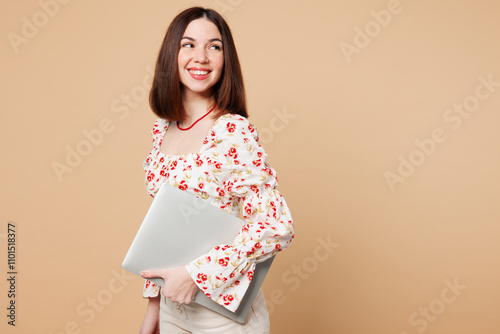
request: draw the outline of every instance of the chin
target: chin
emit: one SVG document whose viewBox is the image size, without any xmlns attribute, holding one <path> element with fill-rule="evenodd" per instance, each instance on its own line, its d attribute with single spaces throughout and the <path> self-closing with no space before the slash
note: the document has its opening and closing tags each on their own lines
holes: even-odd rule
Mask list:
<svg viewBox="0 0 500 334">
<path fill-rule="evenodd" d="M 192 87 L 184 86 L 185 90 L 190 92 L 193 93 L 201 95 L 210 95 L 212 94 L 212 90 L 213 86 L 214 85 L 207 87 Z"/>
</svg>

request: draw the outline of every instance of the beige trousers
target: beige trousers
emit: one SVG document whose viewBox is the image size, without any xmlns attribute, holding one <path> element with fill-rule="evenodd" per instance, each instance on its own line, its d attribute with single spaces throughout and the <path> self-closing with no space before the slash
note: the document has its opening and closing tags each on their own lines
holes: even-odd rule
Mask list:
<svg viewBox="0 0 500 334">
<path fill-rule="evenodd" d="M 183 334 L 187 333 L 198 334 L 266 334 L 270 333 L 270 325 L 268 312 L 264 296 L 260 289 L 246 320 L 242 325 L 200 305 L 193 303 L 186 305 L 173 302 L 161 295 L 160 310 L 160 334 Z"/>
</svg>

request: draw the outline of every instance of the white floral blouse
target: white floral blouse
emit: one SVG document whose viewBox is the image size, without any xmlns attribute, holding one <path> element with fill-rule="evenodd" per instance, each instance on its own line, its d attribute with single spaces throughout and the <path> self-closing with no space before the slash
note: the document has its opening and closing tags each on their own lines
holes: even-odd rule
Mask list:
<svg viewBox="0 0 500 334">
<path fill-rule="evenodd" d="M 161 141 L 170 123 L 163 119 L 157 119 L 152 129 L 153 141 L 153 148 L 143 163 L 146 174 L 146 189 L 153 198 L 163 182 L 167 182 L 185 191 L 194 194 L 236 216 L 242 211 L 242 216 L 246 222 L 232 244 L 215 246 L 210 252 L 199 257 L 186 265 L 187 270 L 200 289 L 213 300 L 232 311 L 237 309 L 250 283 L 256 264 L 269 258 L 287 247 L 293 241 L 294 233 L 291 215 L 284 198 L 277 190 L 278 182 L 275 170 L 267 164 L 265 151 L 259 144 L 256 130 L 245 117 L 232 114 L 225 114 L 216 120 L 204 141 L 200 152 L 181 155 L 165 155 L 160 150 Z M 159 288 L 153 283 L 146 279 L 142 297 L 153 297 L 158 295 Z"/>
</svg>

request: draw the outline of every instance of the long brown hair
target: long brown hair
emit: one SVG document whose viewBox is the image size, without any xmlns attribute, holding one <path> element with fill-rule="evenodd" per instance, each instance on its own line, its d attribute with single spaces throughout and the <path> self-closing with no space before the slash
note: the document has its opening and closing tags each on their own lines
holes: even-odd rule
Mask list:
<svg viewBox="0 0 500 334">
<path fill-rule="evenodd" d="M 183 11 L 175 17 L 168 28 L 159 53 L 152 86 L 149 97 L 150 107 L 158 117 L 174 121 L 183 121 L 186 116 L 182 101 L 182 85 L 179 78 L 178 67 L 178 55 L 181 40 L 186 28 L 191 21 L 201 18 L 207 19 L 215 24 L 222 36 L 224 63 L 223 71 L 220 79 L 212 88 L 212 96 L 217 106 L 217 113 L 213 115 L 217 117 L 227 113 L 232 113 L 247 117 L 245 90 L 238 56 L 229 26 L 219 13 L 211 9 L 199 7 L 192 7 Z"/>
</svg>

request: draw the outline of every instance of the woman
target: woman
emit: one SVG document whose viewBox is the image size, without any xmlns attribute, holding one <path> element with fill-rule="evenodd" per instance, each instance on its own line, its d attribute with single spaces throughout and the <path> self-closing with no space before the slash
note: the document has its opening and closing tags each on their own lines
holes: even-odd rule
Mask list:
<svg viewBox="0 0 500 334">
<path fill-rule="evenodd" d="M 246 223 L 231 245 L 217 245 L 208 253 L 181 267 L 141 273 L 144 278 L 162 277 L 166 283 L 159 294 L 160 288 L 146 279 L 143 296 L 149 298 L 146 315 L 139 333 L 257 333 L 269 333 L 269 319 L 264 297 L 260 291 L 244 324 L 237 323 L 194 303 L 190 304 L 199 288 L 213 300 L 232 311 L 236 310 L 251 280 L 256 263 L 262 262 L 288 246 L 293 238 L 293 224 L 286 202 L 276 188 L 278 184 L 275 171 L 266 162 L 267 155 L 258 143 L 257 131 L 247 120 L 246 102 L 240 65 L 230 30 L 223 18 L 215 11 L 194 6 L 182 12 L 171 22 L 160 50 L 155 72 L 154 83 L 150 93 L 150 106 L 158 117 L 153 128 L 153 148 L 144 162 L 147 192 L 153 197 L 163 182 L 167 182 L 183 190 L 196 195 L 234 215 L 238 215 L 241 211 Z"/>
</svg>

